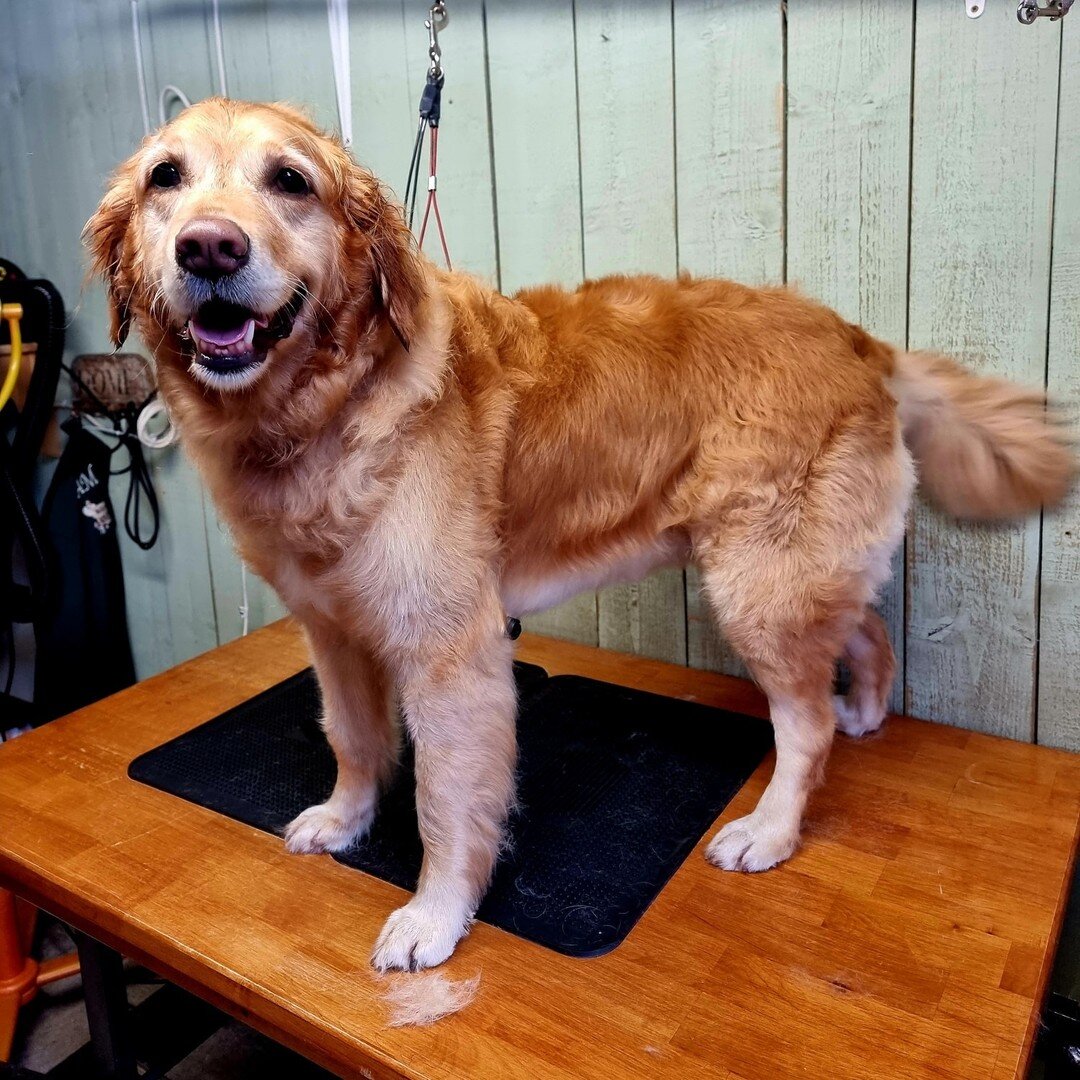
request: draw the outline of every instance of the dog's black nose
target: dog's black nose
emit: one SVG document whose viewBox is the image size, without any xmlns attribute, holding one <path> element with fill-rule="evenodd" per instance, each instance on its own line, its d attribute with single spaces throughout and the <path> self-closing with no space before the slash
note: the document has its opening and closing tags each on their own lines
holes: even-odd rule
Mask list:
<svg viewBox="0 0 1080 1080">
<path fill-rule="evenodd" d="M 247 263 L 249 255 L 249 239 L 234 222 L 223 218 L 207 217 L 192 220 L 177 235 L 175 249 L 177 263 L 186 270 L 202 278 L 216 279 L 235 272 Z"/>
</svg>

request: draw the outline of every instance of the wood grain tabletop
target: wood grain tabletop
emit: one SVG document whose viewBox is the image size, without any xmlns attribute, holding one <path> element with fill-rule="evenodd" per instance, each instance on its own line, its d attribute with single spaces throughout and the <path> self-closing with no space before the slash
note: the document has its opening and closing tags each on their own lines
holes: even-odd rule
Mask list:
<svg viewBox="0 0 1080 1080">
<path fill-rule="evenodd" d="M 967 1077 L 989 1080 L 1024 1075 L 1071 879 L 1080 808 L 1080 759 L 1069 754 L 906 718 L 890 718 L 880 734 L 857 742 L 838 735 L 825 786 L 810 803 L 802 848 L 787 864 L 761 875 L 730 874 L 714 869 L 701 856 L 707 834 L 620 947 L 600 959 L 572 959 L 479 923 L 442 970 L 452 980 L 480 975 L 479 994 L 468 1008 L 427 1028 L 389 1028 L 386 993 L 402 976 L 378 977 L 367 959 L 383 919 L 406 898 L 401 890 L 321 856 L 289 856 L 279 839 L 128 779 L 129 761 L 307 666 L 298 629 L 287 619 L 204 655 L 0 747 L 0 882 L 343 1076 L 379 1078 L 584 1078 Z M 764 716 L 764 699 L 745 681 L 527 635 L 517 654 L 554 674 L 573 673 Z M 722 814 L 721 822 L 748 812 L 768 779 L 770 756 Z"/>
</svg>

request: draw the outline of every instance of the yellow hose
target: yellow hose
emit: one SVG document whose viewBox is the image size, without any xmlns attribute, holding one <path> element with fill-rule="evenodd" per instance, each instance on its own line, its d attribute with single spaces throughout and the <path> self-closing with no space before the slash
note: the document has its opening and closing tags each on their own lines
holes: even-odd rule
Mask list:
<svg viewBox="0 0 1080 1080">
<path fill-rule="evenodd" d="M 9 325 L 11 344 L 11 355 L 8 370 L 0 390 L 0 411 L 6 405 L 14 390 L 20 369 L 22 356 L 22 344 L 20 322 L 23 312 L 21 305 L 16 303 L 0 305 L 0 319 L 6 319 Z"/>
</svg>

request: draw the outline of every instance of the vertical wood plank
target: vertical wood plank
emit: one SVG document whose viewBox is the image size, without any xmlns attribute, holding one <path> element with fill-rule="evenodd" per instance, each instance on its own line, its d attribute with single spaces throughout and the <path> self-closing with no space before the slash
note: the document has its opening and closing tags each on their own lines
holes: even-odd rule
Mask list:
<svg viewBox="0 0 1080 1080">
<path fill-rule="evenodd" d="M 222 2 L 220 9 L 229 97 L 259 101 L 280 100 L 305 108 L 319 126 L 332 131 L 338 131 L 338 115 L 329 40 L 329 28 L 326 4 L 297 3 L 292 0 L 247 0 L 243 3 Z"/>
<path fill-rule="evenodd" d="M 207 548 L 203 493 L 199 478 L 177 443 L 163 450 L 147 452 L 161 512 L 161 531 L 155 547 L 145 552 L 122 535 L 121 541 L 130 634 L 138 678 L 144 678 L 219 644 Z M 114 503 L 122 507 L 125 490 L 122 479 L 111 484 Z"/>
<path fill-rule="evenodd" d="M 695 274 L 730 278 L 752 284 L 782 282 L 784 269 L 783 25 L 781 7 L 772 0 L 752 0 L 734 4 L 721 0 L 676 1 L 674 13 L 676 175 L 679 194 L 677 222 L 680 266 Z M 702 594 L 696 569 L 689 569 L 686 588 L 688 658 L 690 665 L 734 674 L 744 672 L 740 663 L 715 630 L 715 621 Z"/>
<path fill-rule="evenodd" d="M 160 92 L 165 85 L 172 85 L 183 91 L 192 103 L 218 93 L 218 69 L 210 2 L 203 4 L 200 8 L 176 5 L 175 0 L 140 0 L 141 19 L 144 33 L 143 45 L 152 125 L 160 123 Z M 166 102 L 165 118 L 170 119 L 182 109 L 182 103 L 171 97 Z"/>
<path fill-rule="evenodd" d="M 1047 361 L 1048 389 L 1051 402 L 1069 418 L 1074 435 L 1080 443 L 1080 366 L 1077 362 L 1077 346 L 1080 341 L 1080 210 L 1072 193 L 1073 180 L 1080 169 L 1080 147 L 1076 135 L 1076 121 L 1080 113 L 1080 27 L 1063 22 L 1060 91 L 1048 357 Z M 1046 513 L 1043 524 L 1037 736 L 1040 743 L 1080 750 L 1080 560 L 1080 488 L 1075 488 L 1064 505 Z M 1049 93 L 1049 80 L 1039 90 Z"/>
<path fill-rule="evenodd" d="M 671 275 L 678 268 L 675 211 L 672 9 L 668 0 L 640 0 L 632 5 L 600 0 L 577 6 L 576 31 L 580 118 L 584 267 L 589 278 L 613 272 L 651 271 Z M 686 662 L 685 585 L 682 571 L 662 571 L 641 583 L 605 590 L 599 598 L 599 639 L 602 646 L 681 663 Z"/>
<path fill-rule="evenodd" d="M 223 643 L 243 635 L 244 573 L 229 530 L 215 512 L 208 493 L 203 492 L 206 511 L 206 542 L 213 586 L 214 611 L 219 641 Z M 246 573 L 247 587 L 247 609 L 249 630 L 254 630 L 285 615 L 286 609 L 272 588 L 249 569 Z"/>
<path fill-rule="evenodd" d="M 787 275 L 790 282 L 884 340 L 904 347 L 907 331 L 906 302 L 913 0 L 859 0 L 838 4 L 823 0 L 800 0 L 788 7 L 787 190 L 788 194 Z M 890 705 L 899 711 L 903 704 L 904 638 L 903 549 L 894 558 L 894 575 L 880 602 L 899 665 Z"/>
<path fill-rule="evenodd" d="M 28 273 L 33 274 L 38 263 L 37 242 L 41 232 L 34 226 L 38 217 L 32 171 L 32 159 L 19 83 L 20 74 L 14 33 L 0 34 L 0 128 L 3 132 L 4 153 L 0 154 L 0 190 L 3 194 L 3 208 L 0 212 L 0 254 L 19 264 Z M 11 26 L 14 0 L 0 0 L 0 18 L 4 26 Z"/>
<path fill-rule="evenodd" d="M 496 190 L 498 201 L 503 291 L 510 295 L 522 287 L 551 281 L 574 286 L 582 280 L 584 270 L 581 221 L 577 110 L 574 59 L 574 16 L 572 0 L 541 0 L 524 6 L 512 0 L 487 0 L 487 22 Z M 542 97 L 537 74 L 543 72 Z M 523 50 L 527 50 L 528 62 L 523 64 Z"/>
<path fill-rule="evenodd" d="M 577 110 L 574 58 L 574 16 L 572 0 L 543 0 L 523 6 L 515 0 L 487 0 L 488 57 L 502 289 L 508 295 L 527 285 L 549 282 L 577 285 L 583 276 Z M 598 643 L 597 594 L 587 592 L 552 610 L 532 616 L 525 623 L 529 630 L 593 645 Z M 543 72 L 543 95 L 539 93 L 535 72 Z M 528 49 L 528 64 L 522 64 L 522 49 Z"/>
<path fill-rule="evenodd" d="M 417 121 L 417 111 L 423 76 L 421 51 L 416 63 L 420 81 L 414 86 L 411 81 L 409 60 L 410 36 L 406 30 L 406 22 L 419 20 L 422 28 L 423 12 L 414 5 L 383 0 L 355 0 L 350 5 L 350 37 L 354 140 L 352 151 L 358 161 L 370 169 L 402 199 Z"/>
<path fill-rule="evenodd" d="M 916 21 L 910 286 L 910 344 L 916 348 L 932 347 L 957 355 L 975 368 L 1039 386 L 1043 382 L 1046 345 L 1055 110 L 1030 107 L 1036 82 L 1057 69 L 1061 27 L 1049 24 L 1019 28 L 1011 11 L 991 6 L 980 20 L 961 19 L 952 0 L 921 0 Z M 958 524 L 921 505 L 915 513 L 908 544 L 908 709 L 915 714 L 1029 740 L 1033 737 L 1039 520 L 997 527 Z"/>
</svg>

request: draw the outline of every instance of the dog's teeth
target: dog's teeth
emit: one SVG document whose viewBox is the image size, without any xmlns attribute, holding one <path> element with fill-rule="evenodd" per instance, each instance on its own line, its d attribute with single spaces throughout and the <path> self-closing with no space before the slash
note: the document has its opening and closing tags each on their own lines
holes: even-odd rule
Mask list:
<svg viewBox="0 0 1080 1080">
<path fill-rule="evenodd" d="M 248 319 L 243 340 L 249 347 L 253 342 L 255 330 L 255 319 Z"/>
</svg>

